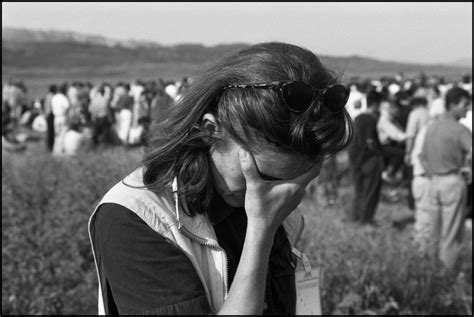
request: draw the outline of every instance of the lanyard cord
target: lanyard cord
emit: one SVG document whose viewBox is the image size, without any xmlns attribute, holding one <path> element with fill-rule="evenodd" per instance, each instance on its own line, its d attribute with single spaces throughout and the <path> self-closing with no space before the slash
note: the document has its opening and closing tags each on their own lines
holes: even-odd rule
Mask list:
<svg viewBox="0 0 474 317">
<path fill-rule="evenodd" d="M 177 178 L 176 176 L 173 180 L 172 187 L 173 193 L 175 200 L 175 206 L 176 218 L 178 222 L 178 229 L 181 229 L 182 225 L 182 224 L 180 221 L 179 205 L 178 194 L 178 187 Z"/>
</svg>

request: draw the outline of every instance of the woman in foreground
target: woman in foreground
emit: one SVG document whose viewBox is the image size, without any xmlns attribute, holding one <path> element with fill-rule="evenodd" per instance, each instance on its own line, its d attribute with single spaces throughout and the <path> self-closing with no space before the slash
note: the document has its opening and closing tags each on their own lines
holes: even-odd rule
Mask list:
<svg viewBox="0 0 474 317">
<path fill-rule="evenodd" d="M 143 165 L 110 189 L 95 209 L 89 221 L 89 231 L 99 279 L 99 314 L 294 314 L 296 302 L 294 273 L 296 263 L 292 250 L 303 230 L 303 215 L 294 211 L 304 196 L 306 185 L 319 174 L 324 157 L 344 149 L 352 136 L 351 121 L 344 107 L 349 93 L 309 50 L 285 43 L 262 43 L 229 54 L 196 79 L 165 121 L 152 129 L 144 152 Z"/>
</svg>

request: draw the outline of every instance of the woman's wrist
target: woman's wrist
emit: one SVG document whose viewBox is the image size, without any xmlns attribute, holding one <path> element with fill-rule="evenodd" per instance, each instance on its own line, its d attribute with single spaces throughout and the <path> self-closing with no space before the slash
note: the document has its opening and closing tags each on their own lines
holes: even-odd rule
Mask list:
<svg viewBox="0 0 474 317">
<path fill-rule="evenodd" d="M 267 244 L 273 244 L 274 236 L 276 232 L 276 230 L 272 229 L 270 225 L 264 220 L 260 221 L 248 221 L 247 228 L 247 236 L 251 237 L 253 241 L 256 241 L 261 242 Z"/>
</svg>

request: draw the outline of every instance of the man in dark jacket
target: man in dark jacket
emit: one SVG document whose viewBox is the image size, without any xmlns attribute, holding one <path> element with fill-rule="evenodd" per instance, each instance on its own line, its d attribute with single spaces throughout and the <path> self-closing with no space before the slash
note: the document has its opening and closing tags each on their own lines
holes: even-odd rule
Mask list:
<svg viewBox="0 0 474 317">
<path fill-rule="evenodd" d="M 379 109 L 382 99 L 382 95 L 376 91 L 370 91 L 367 95 L 367 110 L 355 118 L 354 125 L 355 135 L 353 143 L 349 150 L 349 159 L 353 174 L 354 184 L 354 198 L 352 208 L 349 212 L 349 220 L 365 224 L 375 224 L 373 219 L 379 199 L 382 182 L 381 175 L 384 167 L 383 156 L 377 130 L 377 123 L 379 116 Z"/>
</svg>

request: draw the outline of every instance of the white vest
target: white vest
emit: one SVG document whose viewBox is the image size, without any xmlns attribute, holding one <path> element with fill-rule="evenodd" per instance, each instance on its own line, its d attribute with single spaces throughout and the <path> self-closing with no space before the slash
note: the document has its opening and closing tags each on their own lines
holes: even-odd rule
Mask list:
<svg viewBox="0 0 474 317">
<path fill-rule="evenodd" d="M 145 188 L 143 181 L 143 168 L 139 168 L 126 177 L 109 190 L 97 206 L 89 219 L 89 235 L 98 277 L 98 315 L 104 315 L 105 311 L 100 282 L 99 271 L 91 233 L 91 225 L 95 220 L 96 211 L 103 203 L 114 203 L 124 206 L 138 215 L 149 227 L 179 248 L 187 255 L 196 271 L 204 287 L 208 301 L 213 313 L 217 313 L 222 306 L 227 296 L 227 259 L 224 249 L 219 246 L 213 227 L 206 214 L 190 217 L 180 210 L 178 203 L 176 177 L 171 188 L 163 191 L 160 196 Z M 298 208 L 283 222 L 291 247 L 294 247 L 301 235 L 304 225 L 304 219 Z"/>
</svg>

